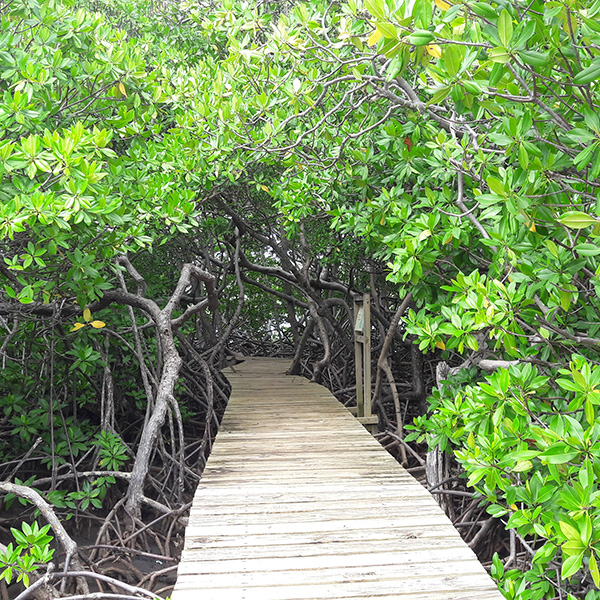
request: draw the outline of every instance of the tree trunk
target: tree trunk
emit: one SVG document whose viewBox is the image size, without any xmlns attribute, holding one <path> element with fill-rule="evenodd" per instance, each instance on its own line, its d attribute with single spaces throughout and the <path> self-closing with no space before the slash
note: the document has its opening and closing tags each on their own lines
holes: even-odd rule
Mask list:
<svg viewBox="0 0 600 600">
<path fill-rule="evenodd" d="M 182 361 L 174 342 L 170 318 L 162 312 L 157 321 L 157 332 L 164 351 L 162 373 L 156 394 L 153 411 L 148 422 L 141 435 L 139 447 L 131 473 L 131 478 L 127 492 L 126 511 L 135 519 L 141 519 L 141 506 L 145 479 L 148 472 L 150 460 L 155 443 L 165 419 L 170 399 L 173 395 L 175 385 L 178 379 Z"/>
</svg>

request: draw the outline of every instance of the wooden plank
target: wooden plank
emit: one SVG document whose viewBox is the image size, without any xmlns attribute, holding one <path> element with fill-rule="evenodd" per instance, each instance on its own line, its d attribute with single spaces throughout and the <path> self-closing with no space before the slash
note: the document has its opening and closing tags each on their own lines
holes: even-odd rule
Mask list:
<svg viewBox="0 0 600 600">
<path fill-rule="evenodd" d="M 364 468 L 356 471 L 348 470 L 312 471 L 297 471 L 291 470 L 280 477 L 279 483 L 287 483 L 291 484 L 306 483 L 314 483 L 330 481 L 348 482 L 348 484 L 355 483 L 359 484 L 362 481 L 375 482 L 379 482 L 383 485 L 389 478 L 386 472 L 371 473 L 368 469 Z M 233 472 L 223 468 L 214 468 L 206 471 L 207 476 L 218 476 L 221 484 L 227 482 L 231 485 L 262 484 L 268 484 L 272 479 L 272 472 L 264 471 L 262 476 L 258 473 L 250 473 L 246 474 Z M 205 485 L 210 484 L 206 481 Z"/>
<path fill-rule="evenodd" d="M 261 558 L 253 556 L 224 560 L 206 561 L 203 551 L 190 551 L 188 555 L 189 559 L 180 565 L 177 574 L 201 574 L 244 573 L 307 570 L 319 570 L 344 568 L 351 569 L 378 566 L 390 566 L 385 575 L 393 574 L 396 567 L 404 569 L 408 565 L 419 565 L 426 570 L 434 563 L 442 562 L 447 564 L 450 553 L 453 561 L 462 560 L 468 561 L 472 556 L 465 545 L 457 543 L 448 546 L 415 550 L 377 552 L 363 553 L 357 552 L 346 554 L 323 554 L 314 556 L 302 556 L 293 551 L 286 555 L 283 551 L 275 558 Z M 197 556 L 201 560 L 193 560 Z"/>
<path fill-rule="evenodd" d="M 311 521 L 309 530 L 307 523 L 301 520 L 293 521 L 286 520 L 279 522 L 275 520 L 256 524 L 245 523 L 241 524 L 231 524 L 210 522 L 196 526 L 190 516 L 190 524 L 186 530 L 186 534 L 194 535 L 247 536 L 258 536 L 264 534 L 283 534 L 292 535 L 296 533 L 317 532 L 332 532 L 352 529 L 356 531 L 367 530 L 389 527 L 400 530 L 404 529 L 425 527 L 429 524 L 448 524 L 447 517 L 441 513 L 437 514 L 398 516 L 394 519 L 386 518 L 364 518 L 340 520 Z"/>
<path fill-rule="evenodd" d="M 210 457 L 208 465 L 241 464 L 242 467 L 251 467 L 258 466 L 262 463 L 266 464 L 287 461 L 289 465 L 317 465 L 321 464 L 334 465 L 345 465 L 343 458 L 352 459 L 351 465 L 366 463 L 375 468 L 387 469 L 392 468 L 397 472 L 396 463 L 392 457 L 387 460 L 382 456 L 379 448 L 363 447 L 359 453 L 355 447 L 347 448 L 344 456 L 343 449 L 333 455 L 332 451 L 327 452 L 325 447 L 308 447 L 303 451 L 298 449 L 293 453 L 294 459 L 290 460 L 289 452 L 277 449 L 261 454 L 253 454 L 243 449 L 232 448 L 229 453 L 221 452 Z"/>
<path fill-rule="evenodd" d="M 400 466 L 341 404 L 322 387 L 299 377 L 284 377 L 287 361 L 254 358 L 236 366 L 236 372 L 231 374 L 232 394 L 215 446 L 195 495 L 173 600 L 354 600 L 366 598 L 420 600 L 501 600 L 502 596 L 429 493 Z"/>
<path fill-rule="evenodd" d="M 197 537 L 188 539 L 186 543 L 186 561 L 196 562 L 201 556 L 204 562 L 238 559 L 242 556 L 250 556 L 257 559 L 262 558 L 278 559 L 284 556 L 309 557 L 316 557 L 340 555 L 344 556 L 357 553 L 388 553 L 388 547 L 406 548 L 409 553 L 440 548 L 446 550 L 457 547 L 465 548 L 461 538 L 456 535 L 446 535 L 446 531 L 438 527 L 432 527 L 429 531 L 430 535 L 405 540 L 406 544 L 398 544 L 397 536 L 379 531 L 360 536 L 346 534 L 342 535 L 316 536 L 307 535 L 290 537 L 285 535 L 262 537 L 263 544 L 259 544 L 250 539 Z"/>
<path fill-rule="evenodd" d="M 236 514 L 242 514 L 260 511 L 266 511 L 270 513 L 312 510 L 317 502 L 320 508 L 336 507 L 343 510 L 356 506 L 363 507 L 368 504 L 372 504 L 378 510 L 384 514 L 392 509 L 396 510 L 406 505 L 417 504 L 422 507 L 421 494 L 412 490 L 395 493 L 377 495 L 376 492 L 363 494 L 358 490 L 346 495 L 342 498 L 336 498 L 330 495 L 314 494 L 295 497 L 282 493 L 274 495 L 270 494 L 261 494 L 248 496 L 241 493 L 228 495 L 217 503 L 211 496 L 210 489 L 202 489 L 203 494 L 196 494 L 195 498 L 200 505 L 198 513 L 203 512 L 210 515 L 229 514 L 232 510 L 232 506 L 236 507 Z"/>
<path fill-rule="evenodd" d="M 254 444 L 248 443 L 243 445 L 238 443 L 233 445 L 224 443 L 214 450 L 210 457 L 210 462 L 232 462 L 239 461 L 242 456 L 246 461 L 263 460 L 269 460 L 276 456 L 296 460 L 302 460 L 312 457 L 318 459 L 331 458 L 333 454 L 342 459 L 347 458 L 366 458 L 373 454 L 380 456 L 380 446 L 359 443 L 350 445 L 346 444 L 312 444 L 308 441 L 301 443 L 287 443 L 283 446 L 275 448 L 267 448 L 261 443 Z"/>
<path fill-rule="evenodd" d="M 403 578 L 362 581 L 330 581 L 319 584 L 312 583 L 288 585 L 281 582 L 271 582 L 268 576 L 258 585 L 240 586 L 238 582 L 229 576 L 223 587 L 217 587 L 203 581 L 199 588 L 198 583 L 199 575 L 185 575 L 178 579 L 176 589 L 173 595 L 173 600 L 196 600 L 200 597 L 204 600 L 242 599 L 247 600 L 293 600 L 316 599 L 327 600 L 341 596 L 347 598 L 372 598 L 381 595 L 392 595 L 396 598 L 414 598 L 415 593 L 447 593 L 448 596 L 438 595 L 442 598 L 463 598 L 462 591 L 480 591 L 480 599 L 486 593 L 495 600 L 504 600 L 497 590 L 492 596 L 490 586 L 483 583 L 481 574 L 437 574 L 432 570 L 429 576 L 413 578 Z"/>
<path fill-rule="evenodd" d="M 429 563 L 406 563 L 400 564 L 391 562 L 380 565 L 372 565 L 338 568 L 316 567 L 304 569 L 300 567 L 291 570 L 263 569 L 258 570 L 223 572 L 205 572 L 207 565 L 203 563 L 192 563 L 186 562 L 180 565 L 181 570 L 194 564 L 197 569 L 187 572 L 178 573 L 178 578 L 187 579 L 202 578 L 204 589 L 215 587 L 219 588 L 232 587 L 248 588 L 267 585 L 275 587 L 280 586 L 289 587 L 316 584 L 336 584 L 341 581 L 348 583 L 352 582 L 374 584 L 381 583 L 384 579 L 404 581 L 404 586 L 417 591 L 423 591 L 423 581 L 431 578 L 432 572 L 439 578 L 451 578 L 457 576 L 457 563 L 448 561 L 438 557 L 438 559 Z M 480 576 L 479 568 L 473 572 L 469 570 L 470 562 L 466 562 L 459 576 L 471 575 Z M 274 565 L 279 561 L 272 559 Z"/>
<path fill-rule="evenodd" d="M 346 547 L 349 554 L 357 544 L 363 543 L 377 545 L 381 548 L 418 548 L 422 545 L 436 546 L 446 544 L 451 546 L 454 541 L 461 539 L 457 532 L 448 527 L 446 523 L 429 525 L 420 535 L 414 533 L 415 529 L 395 530 L 380 529 L 372 530 L 358 530 L 309 533 L 285 534 L 267 534 L 251 537 L 205 536 L 200 528 L 196 531 L 197 535 L 186 535 L 186 549 L 204 548 L 211 550 L 211 559 L 217 560 L 226 555 L 229 549 L 237 548 L 238 556 L 246 556 L 250 553 L 259 552 L 275 552 L 277 556 L 280 548 L 303 546 L 318 554 L 321 552 L 320 547 L 336 547 L 339 553 Z"/>
<path fill-rule="evenodd" d="M 338 520 L 341 513 L 344 517 L 342 528 L 365 528 L 360 524 L 364 521 L 369 523 L 366 528 L 379 521 L 386 520 L 391 523 L 396 523 L 398 518 L 390 515 L 382 515 L 380 511 L 375 508 L 365 506 L 362 512 L 360 505 L 351 509 L 347 508 L 342 512 L 340 508 L 335 508 L 324 509 L 316 505 L 312 511 L 259 513 L 233 514 L 226 515 L 219 518 L 215 515 L 205 515 L 195 514 L 189 518 L 189 527 L 197 527 L 218 525 L 221 529 L 227 526 L 264 526 L 265 517 L 268 517 L 270 532 L 275 525 L 282 523 L 287 524 L 292 518 L 296 524 L 302 524 L 305 528 L 314 524 L 331 523 Z M 413 524 L 420 522 L 430 522 L 437 519 L 436 511 L 427 511 L 425 514 L 416 502 L 398 511 L 403 521 L 411 519 Z"/>
<path fill-rule="evenodd" d="M 370 494 L 382 488 L 380 484 L 373 482 L 356 482 L 352 485 L 344 485 L 344 481 L 340 483 L 328 482 L 315 482 L 308 484 L 294 484 L 275 482 L 271 482 L 267 484 L 244 486 L 243 490 L 215 481 L 206 479 L 201 482 L 202 487 L 197 490 L 196 494 L 200 495 L 204 493 L 212 497 L 219 497 L 219 503 L 225 497 L 234 496 L 238 493 L 242 498 L 246 494 L 249 498 L 262 495 L 277 495 L 280 499 L 284 496 L 291 498 L 300 498 L 307 497 L 311 494 L 323 494 L 331 492 L 343 498 L 344 494 L 359 493 L 363 490 Z M 385 486 L 381 494 L 399 492 L 407 488 L 402 480 Z M 419 483 L 407 482 L 415 485 L 414 490 L 422 489 Z M 197 502 L 196 506 L 201 510 L 201 503 Z"/>
<path fill-rule="evenodd" d="M 430 590 L 422 594 L 411 591 L 406 593 L 401 589 L 402 581 L 396 587 L 390 594 L 380 593 L 370 593 L 368 598 L 379 600 L 498 600 L 498 591 L 455 592 L 451 590 Z M 225 590 L 211 590 L 207 593 L 202 591 L 201 600 L 220 600 L 237 598 L 247 600 L 263 600 L 274 598 L 270 594 L 266 594 L 266 590 L 252 590 L 254 595 L 250 595 L 245 591 L 231 595 L 231 589 Z M 294 596 L 290 600 L 313 600 L 317 599 L 338 600 L 357 600 L 357 598 L 367 598 L 367 596 L 362 595 L 342 596 L 328 594 L 326 597 L 316 589 L 314 596 Z M 183 589 L 178 593 L 177 600 L 199 600 L 198 591 L 193 589 Z M 335 591 L 345 592 L 336 586 Z M 266 595 L 260 596 L 261 592 Z"/>
</svg>

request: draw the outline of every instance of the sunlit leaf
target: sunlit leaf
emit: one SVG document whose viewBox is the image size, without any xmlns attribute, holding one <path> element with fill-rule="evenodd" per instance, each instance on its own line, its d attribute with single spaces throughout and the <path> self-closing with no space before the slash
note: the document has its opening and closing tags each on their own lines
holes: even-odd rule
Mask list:
<svg viewBox="0 0 600 600">
<path fill-rule="evenodd" d="M 582 229 L 595 224 L 599 221 L 594 217 L 586 213 L 579 211 L 570 211 L 561 216 L 559 220 L 560 223 L 572 229 Z"/>
<path fill-rule="evenodd" d="M 432 56 L 437 59 L 441 59 L 442 55 L 442 51 L 439 45 L 434 44 L 430 44 L 426 46 L 426 48 L 427 52 Z"/>
<path fill-rule="evenodd" d="M 503 64 L 507 63 L 510 59 L 510 54 L 506 48 L 502 47 L 495 47 L 490 50 L 489 53 L 490 60 L 493 62 Z"/>
<path fill-rule="evenodd" d="M 564 560 L 561 571 L 561 579 L 568 579 L 580 569 L 582 564 L 583 556 L 583 552 L 576 555 L 569 556 Z"/>
<path fill-rule="evenodd" d="M 508 46 L 512 37 L 513 33 L 513 29 L 512 18 L 509 12 L 505 9 L 503 9 L 500 14 L 498 21 L 498 34 L 501 42 L 503 46 Z"/>
<path fill-rule="evenodd" d="M 395 27 L 390 23 L 384 22 L 376 23 L 376 27 L 378 31 L 380 31 L 383 37 L 390 39 L 397 39 L 398 35 Z"/>
<path fill-rule="evenodd" d="M 381 32 L 379 29 L 375 29 L 367 41 L 367 46 L 371 47 L 377 44 L 382 37 L 383 37 Z"/>
<path fill-rule="evenodd" d="M 594 583 L 597 588 L 600 587 L 600 573 L 595 555 L 595 554 L 592 550 L 589 560 L 589 567 Z"/>
<path fill-rule="evenodd" d="M 383 0 L 365 0 L 365 5 L 368 11 L 375 17 L 381 19 L 385 17 L 383 2 Z"/>
<path fill-rule="evenodd" d="M 560 521 L 559 524 L 560 529 L 567 539 L 579 539 L 579 534 L 578 530 L 573 527 L 572 525 L 565 521 Z"/>
<path fill-rule="evenodd" d="M 512 469 L 513 472 L 524 472 L 529 470 L 533 467 L 533 463 L 531 461 L 527 460 L 522 460 L 524 461 L 518 461 L 514 467 Z"/>
</svg>

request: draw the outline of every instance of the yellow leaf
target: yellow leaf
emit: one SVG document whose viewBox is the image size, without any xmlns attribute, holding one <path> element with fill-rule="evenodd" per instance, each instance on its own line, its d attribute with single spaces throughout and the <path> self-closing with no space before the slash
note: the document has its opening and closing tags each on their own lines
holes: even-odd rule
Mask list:
<svg viewBox="0 0 600 600">
<path fill-rule="evenodd" d="M 440 46 L 435 44 L 431 44 L 426 46 L 426 49 L 429 54 L 434 57 L 440 60 L 442 56 L 442 52 Z"/>
<path fill-rule="evenodd" d="M 269 188 L 266 185 L 260 184 L 260 188 L 264 191 L 266 192 L 270 192 Z"/>
<path fill-rule="evenodd" d="M 90 325 L 95 328 L 98 329 L 105 327 L 106 324 L 104 322 L 97 320 L 95 320 L 91 322 Z"/>
<path fill-rule="evenodd" d="M 510 508 L 514 511 L 515 511 L 519 510 L 516 504 L 515 505 L 514 503 L 510 505 Z"/>
<path fill-rule="evenodd" d="M 368 46 L 371 47 L 377 44 L 381 38 L 382 34 L 377 28 L 371 35 L 368 40 L 367 43 Z"/>
<path fill-rule="evenodd" d="M 436 6 L 442 10 L 443 11 L 447 11 L 451 6 L 451 4 L 450 4 L 444 0 L 434 0 Z"/>
<path fill-rule="evenodd" d="M 70 330 L 71 332 L 76 331 L 82 328 L 83 327 L 85 327 L 85 325 L 86 324 L 77 322 L 74 325 Z"/>
<path fill-rule="evenodd" d="M 445 350 L 445 343 L 442 341 L 437 341 L 435 344 L 436 347 L 442 350 Z"/>
<path fill-rule="evenodd" d="M 91 319 L 91 312 L 89 308 L 85 308 L 83 312 L 83 317 L 86 322 L 89 322 Z"/>
<path fill-rule="evenodd" d="M 534 221 L 532 220 L 528 228 L 530 232 L 536 232 L 536 226 Z"/>
<path fill-rule="evenodd" d="M 118 83 L 118 88 L 122 95 L 126 97 L 127 97 L 127 94 L 126 89 L 123 83 L 121 82 Z"/>
</svg>

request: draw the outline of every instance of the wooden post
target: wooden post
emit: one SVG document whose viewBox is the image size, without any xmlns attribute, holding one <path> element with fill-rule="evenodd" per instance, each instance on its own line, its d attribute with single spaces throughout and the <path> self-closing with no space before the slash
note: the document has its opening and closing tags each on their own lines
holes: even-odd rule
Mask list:
<svg viewBox="0 0 600 600">
<path fill-rule="evenodd" d="M 372 414 L 371 383 L 371 354 L 370 309 L 370 294 L 363 294 L 363 298 L 355 297 L 354 302 L 354 322 L 355 356 L 356 388 L 357 406 L 356 413 L 359 421 L 372 431 L 378 422 L 378 418 Z"/>
<path fill-rule="evenodd" d="M 371 378 L 371 333 L 370 310 L 370 294 L 363 294 L 364 325 L 363 342 L 363 368 L 364 376 L 363 380 L 364 408 L 364 412 L 363 417 L 372 417 Z"/>
</svg>

